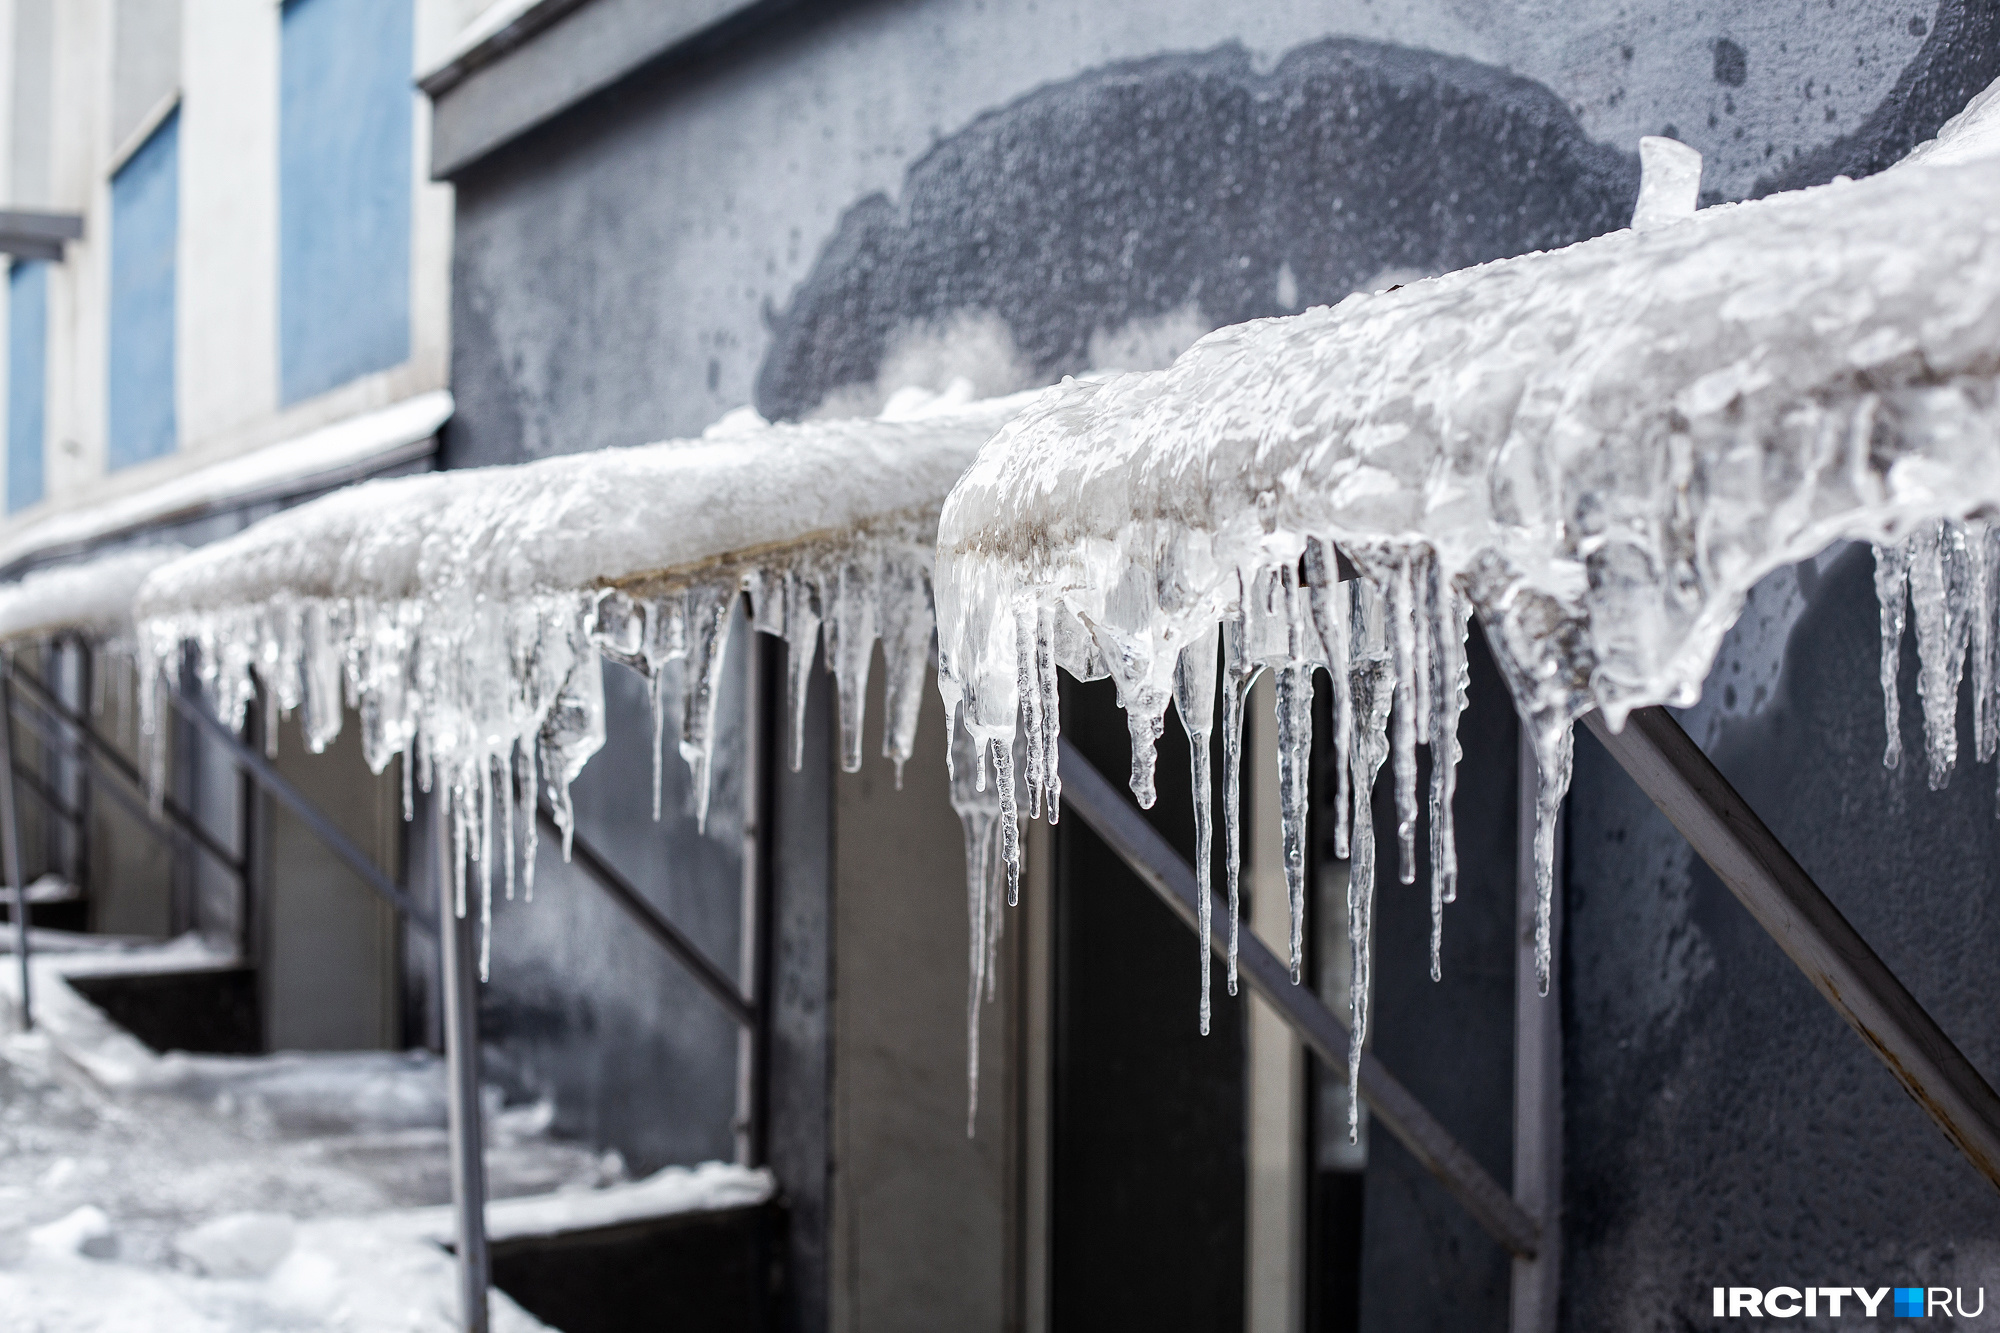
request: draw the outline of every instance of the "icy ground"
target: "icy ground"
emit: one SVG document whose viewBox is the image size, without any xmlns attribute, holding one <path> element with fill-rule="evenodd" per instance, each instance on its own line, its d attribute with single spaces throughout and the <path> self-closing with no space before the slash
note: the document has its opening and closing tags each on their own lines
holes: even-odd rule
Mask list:
<svg viewBox="0 0 2000 1333">
<path fill-rule="evenodd" d="M 213 957 L 192 939 L 116 953 L 75 948 L 84 938 L 37 931 L 34 989 L 38 1031 L 18 1033 L 14 960 L 0 963 L 0 1283 L 0 1325 L 10 1333 L 52 1333 L 104 1329 L 216 1333 L 235 1330 L 441 1330 L 456 1327 L 453 1263 L 441 1246 L 451 1231 L 441 1062 L 425 1053 L 366 1052 L 235 1057 L 154 1054 L 110 1022 L 61 979 L 78 972 L 213 964 Z M 489 1231 L 497 1236 L 539 1234 L 673 1212 L 755 1202 L 769 1194 L 768 1176 L 718 1163 L 626 1183 L 620 1159 L 549 1139 L 547 1105 L 503 1109 L 488 1090 Z M 496 1290 L 492 1306 L 497 1331 L 544 1328 Z"/>
</svg>

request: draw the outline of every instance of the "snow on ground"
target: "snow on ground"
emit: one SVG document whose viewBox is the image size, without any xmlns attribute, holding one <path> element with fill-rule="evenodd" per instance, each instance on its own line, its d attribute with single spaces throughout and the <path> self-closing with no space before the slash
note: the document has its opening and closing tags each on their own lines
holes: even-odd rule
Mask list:
<svg viewBox="0 0 2000 1333">
<path fill-rule="evenodd" d="M 33 980 L 38 1030 L 17 1032 L 15 967 L 0 971 L 0 1178 L 0 1310 L 7 1333 L 145 1329 L 165 1333 L 253 1330 L 443 1330 L 456 1327 L 453 1263 L 440 1245 L 451 1236 L 442 1063 L 426 1053 L 350 1052 L 237 1057 L 152 1053 L 66 984 L 66 975 L 210 966 L 227 959 L 191 937 L 165 944 L 84 948 L 88 938 L 37 931 Z M 772 1191 L 768 1174 L 714 1163 L 627 1182 L 619 1158 L 549 1139 L 547 1104 L 503 1108 L 488 1089 L 489 1225 L 496 1236 L 533 1235 L 689 1210 L 759 1202 Z M 494 1327 L 501 1330 L 540 1329 L 542 1325 L 495 1292 Z"/>
</svg>

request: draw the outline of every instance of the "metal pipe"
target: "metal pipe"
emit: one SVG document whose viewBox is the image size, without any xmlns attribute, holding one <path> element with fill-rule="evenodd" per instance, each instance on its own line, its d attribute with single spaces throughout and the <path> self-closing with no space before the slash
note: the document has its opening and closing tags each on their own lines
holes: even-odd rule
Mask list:
<svg viewBox="0 0 2000 1333">
<path fill-rule="evenodd" d="M 1562 1175 L 1562 1041 L 1559 967 L 1552 968 L 1548 995 L 1539 992 L 1535 959 L 1539 893 L 1534 848 L 1540 770 L 1531 736 L 1521 727 L 1517 749 L 1517 767 L 1513 1198 L 1526 1214 L 1536 1219 L 1545 1242 L 1534 1256 L 1513 1258 L 1510 1291 L 1510 1333 L 1554 1333 L 1557 1327 L 1561 1255 L 1560 1218 Z M 1551 945 L 1554 958 L 1561 959 L 1561 863 L 1558 857 L 1551 922 Z"/>
<path fill-rule="evenodd" d="M 1629 714 L 1622 732 L 1612 733 L 1598 712 L 1583 719 L 1590 730 L 1814 985 L 1988 1182 L 2000 1188 L 2000 1098 L 1664 707 L 1648 707 Z"/>
<path fill-rule="evenodd" d="M 753 1012 L 733 981 L 716 965 L 579 834 L 572 832 L 570 839 L 571 858 L 660 944 L 690 971 L 697 982 L 717 1000 L 737 1023 L 747 1025 L 753 1023 Z M 538 806 L 538 816 L 544 828 L 559 839 L 562 833 L 544 796 Z"/>
<path fill-rule="evenodd" d="M 458 916 L 452 889 L 455 871 L 447 794 L 440 788 L 430 806 L 431 865 L 437 894 L 446 1055 L 451 1173 L 456 1231 L 461 1320 L 464 1333 L 489 1333 L 490 1264 L 484 1218 L 485 1178 L 479 1086 L 479 1052 L 477 1022 L 477 923 L 471 915 Z"/>
<path fill-rule="evenodd" d="M 8 658 L 4 670 L 0 670 L 0 770 L 4 770 L 4 781 L 0 781 L 0 862 L 13 892 L 15 950 L 19 969 L 21 1030 L 33 1029 L 31 979 L 29 903 L 27 887 L 21 865 L 20 839 L 13 774 L 11 662 Z"/>
<path fill-rule="evenodd" d="M 320 808 L 283 777 L 266 757 L 245 743 L 203 706 L 169 690 L 168 697 L 174 707 L 222 745 L 237 762 L 253 774 L 262 786 L 314 832 L 318 839 L 368 885 L 421 928 L 430 931 L 434 926 L 419 912 L 407 892 L 393 882 Z"/>
<path fill-rule="evenodd" d="M 1533 1258 L 1541 1241 L 1538 1224 L 1365 1048 L 1361 1060 L 1359 1093 L 1382 1123 L 1461 1203 L 1486 1232 L 1515 1255 Z M 1066 738 L 1059 751 L 1065 810 L 1074 812 L 1191 927 L 1197 922 L 1198 883 L 1192 867 Z M 1291 983 L 1289 971 L 1252 932 L 1241 934 L 1238 971 L 1330 1068 L 1347 1069 L 1350 1034 L 1310 989 Z M 1213 910 L 1218 919 L 1227 920 L 1226 902 L 1214 894 Z M 1226 950 L 1226 931 L 1214 935 L 1216 953 Z"/>
</svg>

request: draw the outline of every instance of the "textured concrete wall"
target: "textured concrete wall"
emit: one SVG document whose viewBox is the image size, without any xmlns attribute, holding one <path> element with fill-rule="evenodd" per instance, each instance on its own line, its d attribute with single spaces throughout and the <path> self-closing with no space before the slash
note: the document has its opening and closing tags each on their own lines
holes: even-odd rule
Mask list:
<svg viewBox="0 0 2000 1333">
<path fill-rule="evenodd" d="M 869 409 L 890 388 L 966 376 L 990 392 L 1092 367 L 1157 365 L 1215 325 L 1337 299 L 1351 290 L 1579 238 L 1622 225 L 1632 204 L 1639 134 L 1672 133 L 1707 153 L 1711 199 L 1877 170 L 1926 135 L 2000 72 L 2000 10 L 1989 0 L 1680 4 L 1602 0 L 1556 7 L 1335 3 L 1002 6 L 936 1 L 835 6 L 695 60 L 664 60 L 486 161 L 459 179 L 452 380 L 461 406 L 447 445 L 453 464 L 497 462 L 689 433 L 745 400 L 776 416 Z M 1867 1056 L 1674 845 L 1660 823 L 1584 743 L 1574 805 L 1569 1010 L 1571 1328 L 1672 1327 L 1701 1316 L 1711 1282 L 1849 1281 L 1862 1259 L 1920 1281 L 1976 1271 L 1992 1212 Z M 1975 770 L 1937 798 L 1870 767 L 1872 741 L 1833 761 L 1879 711 L 1840 654 L 1874 651 L 1852 566 L 1835 566 L 1825 595 L 1846 608 L 1839 641 L 1814 639 L 1761 713 L 1709 738 L 1810 868 L 1822 869 L 1922 998 L 1936 999 L 1976 1057 L 1977 932 L 1988 778 Z M 1371 1210 L 1367 1240 L 1386 1265 L 1366 1278 L 1363 1306 L 1373 1327 L 1463 1327 L 1492 1313 L 1500 1271 L 1452 1225 L 1433 1225 L 1417 1180 L 1398 1220 Z M 1390 1010 L 1405 988 L 1385 979 L 1380 1050 L 1413 1086 L 1429 1087 L 1485 1157 L 1499 1153 L 1507 1090 L 1486 1017 L 1441 1003 L 1419 1025 Z M 1500 947 L 1509 906 L 1488 923 L 1460 905 L 1458 939 Z M 1472 759 L 1511 773 L 1511 727 L 1469 728 L 1506 752 Z M 1902 1209 L 1906 1171 L 1936 1200 Z M 1466 993 L 1507 993 L 1505 965 Z"/>
</svg>

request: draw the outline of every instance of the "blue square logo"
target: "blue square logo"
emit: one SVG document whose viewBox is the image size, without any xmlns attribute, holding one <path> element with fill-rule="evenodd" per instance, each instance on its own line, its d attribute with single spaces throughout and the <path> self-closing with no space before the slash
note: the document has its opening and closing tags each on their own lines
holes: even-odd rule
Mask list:
<svg viewBox="0 0 2000 1333">
<path fill-rule="evenodd" d="M 1896 1317 L 1922 1317 L 1926 1315 L 1925 1301 L 1926 1289 L 1921 1287 L 1896 1287 L 1894 1291 L 1894 1313 Z"/>
</svg>

